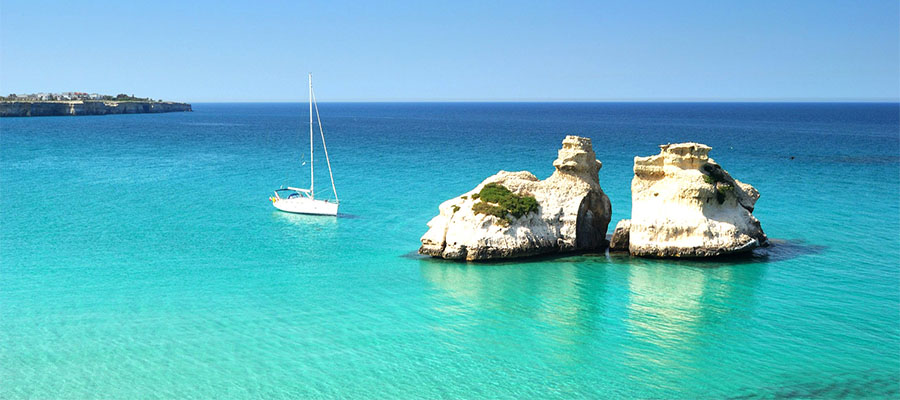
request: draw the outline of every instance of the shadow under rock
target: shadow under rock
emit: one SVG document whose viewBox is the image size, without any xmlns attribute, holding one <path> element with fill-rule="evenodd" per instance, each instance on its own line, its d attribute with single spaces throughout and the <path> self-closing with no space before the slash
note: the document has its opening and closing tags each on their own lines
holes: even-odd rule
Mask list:
<svg viewBox="0 0 900 400">
<path fill-rule="evenodd" d="M 502 265 L 552 261 L 569 262 L 582 262 L 597 261 L 620 262 L 628 260 L 641 260 L 648 263 L 658 262 L 705 268 L 715 268 L 727 265 L 776 262 L 790 260 L 801 256 L 819 254 L 826 250 L 827 246 L 811 244 L 802 239 L 769 239 L 769 245 L 746 253 L 728 255 L 710 258 L 648 258 L 634 257 L 626 252 L 609 252 L 607 248 L 602 252 L 574 252 L 549 254 L 509 259 L 487 260 L 472 262 L 460 260 L 447 260 L 419 254 L 415 251 L 404 254 L 402 258 L 431 261 L 437 263 L 464 263 L 490 265 Z"/>
<path fill-rule="evenodd" d="M 641 258 L 647 262 L 663 262 L 670 264 L 689 265 L 704 268 L 716 268 L 720 266 L 759 263 L 766 263 L 790 260 L 807 255 L 821 254 L 826 250 L 827 246 L 811 244 L 802 239 L 769 239 L 769 244 L 765 247 L 760 247 L 749 252 L 706 258 Z M 606 255 L 611 261 L 640 258 L 632 256 L 626 252 L 611 252 L 607 251 Z"/>
</svg>

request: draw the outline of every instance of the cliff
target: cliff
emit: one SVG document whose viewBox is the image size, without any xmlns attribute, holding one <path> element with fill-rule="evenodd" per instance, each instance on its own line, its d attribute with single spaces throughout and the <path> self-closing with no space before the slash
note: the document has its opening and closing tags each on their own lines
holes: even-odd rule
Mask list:
<svg viewBox="0 0 900 400">
<path fill-rule="evenodd" d="M 598 173 L 602 164 L 596 158 L 590 139 L 567 135 L 553 165 L 557 170 L 543 182 L 527 171 L 513 172 L 501 171 L 485 180 L 469 192 L 446 201 L 439 206 L 439 214 L 428 223 L 429 229 L 422 238 L 419 253 L 447 259 L 482 260 L 508 258 L 567 251 L 602 249 L 606 244 L 606 233 L 611 215 L 610 201 L 599 185 Z"/>
<path fill-rule="evenodd" d="M 681 143 L 661 145 L 660 154 L 646 157 L 635 157 L 632 185 L 632 219 L 619 221 L 611 241 L 611 250 L 628 250 L 632 255 L 656 257 L 705 257 L 744 252 L 766 244 L 767 240 L 758 220 L 751 214 L 760 193 L 750 185 L 738 181 L 708 156 L 711 147 L 698 143 Z"/>
<path fill-rule="evenodd" d="M 170 102 L 127 102 L 105 101 L 51 101 L 43 102 L 37 101 L 33 102 L 25 101 L 1 101 L 0 106 L 0 117 L 58 116 L 102 115 L 115 114 L 158 113 L 192 111 L 191 104 Z"/>
</svg>

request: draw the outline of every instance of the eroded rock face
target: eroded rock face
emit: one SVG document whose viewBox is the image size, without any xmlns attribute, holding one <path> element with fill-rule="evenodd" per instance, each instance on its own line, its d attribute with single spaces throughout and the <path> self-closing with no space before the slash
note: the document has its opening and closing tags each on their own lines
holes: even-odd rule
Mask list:
<svg viewBox="0 0 900 400">
<path fill-rule="evenodd" d="M 760 223 L 752 214 L 759 193 L 751 186 L 734 179 L 708 156 L 711 147 L 697 143 L 662 144 L 660 154 L 647 157 L 635 157 L 632 187 L 632 217 L 626 232 L 630 254 L 640 256 L 663 257 L 705 257 L 744 252 L 766 244 L 767 239 L 761 228 Z"/>
<path fill-rule="evenodd" d="M 630 220 L 626 219 L 618 221 L 613 234 L 610 240 L 609 247 L 609 251 L 629 251 Z"/>
<path fill-rule="evenodd" d="M 421 239 L 422 245 L 418 253 L 448 259 L 473 260 L 501 259 L 550 253 L 603 248 L 606 244 L 605 237 L 611 214 L 610 201 L 599 185 L 598 172 L 602 165 L 596 158 L 589 138 L 567 136 L 553 164 L 556 170 L 548 179 L 540 180 L 527 171 L 513 172 L 501 171 L 487 179 L 470 191 L 443 203 L 439 207 L 440 214 L 428 223 L 429 229 Z M 486 184 L 498 183 L 519 196 L 533 196 L 538 204 L 538 210 L 516 218 L 508 215 L 509 222 L 501 218 L 474 212 L 472 207 L 482 200 L 473 198 Z"/>
</svg>

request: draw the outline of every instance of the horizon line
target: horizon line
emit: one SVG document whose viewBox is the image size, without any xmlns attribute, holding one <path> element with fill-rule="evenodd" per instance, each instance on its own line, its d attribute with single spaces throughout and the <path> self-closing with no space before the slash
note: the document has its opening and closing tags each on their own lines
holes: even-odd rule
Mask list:
<svg viewBox="0 0 900 400">
<path fill-rule="evenodd" d="M 738 98 L 732 99 L 691 98 L 679 99 L 659 98 L 661 99 L 599 99 L 595 100 L 575 99 L 550 99 L 546 100 L 528 99 L 398 99 L 384 100 L 342 99 L 319 101 L 321 103 L 900 103 L 900 98 L 844 98 L 826 99 L 804 98 L 774 98 L 770 99 L 754 98 L 742 99 Z M 307 103 L 308 99 L 288 100 L 197 100 L 183 101 L 191 103 Z M 177 102 L 177 100 L 165 100 Z"/>
</svg>

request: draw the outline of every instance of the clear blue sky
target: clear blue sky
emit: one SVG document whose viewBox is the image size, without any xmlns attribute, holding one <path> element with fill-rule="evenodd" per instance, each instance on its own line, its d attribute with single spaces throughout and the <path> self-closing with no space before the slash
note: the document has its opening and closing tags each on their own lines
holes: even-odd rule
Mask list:
<svg viewBox="0 0 900 400">
<path fill-rule="evenodd" d="M 529 2 L 525 1 L 369 2 L 320 1 L 316 2 L 122 1 L 72 1 L 4 0 L 0 3 L 0 94 L 49 91 L 127 92 L 142 96 L 187 101 L 304 101 L 307 70 L 312 72 L 321 101 L 472 100 L 554 101 L 561 100 L 897 100 L 900 95 L 900 11 L 897 0 L 837 1 L 789 1 Z"/>
</svg>

